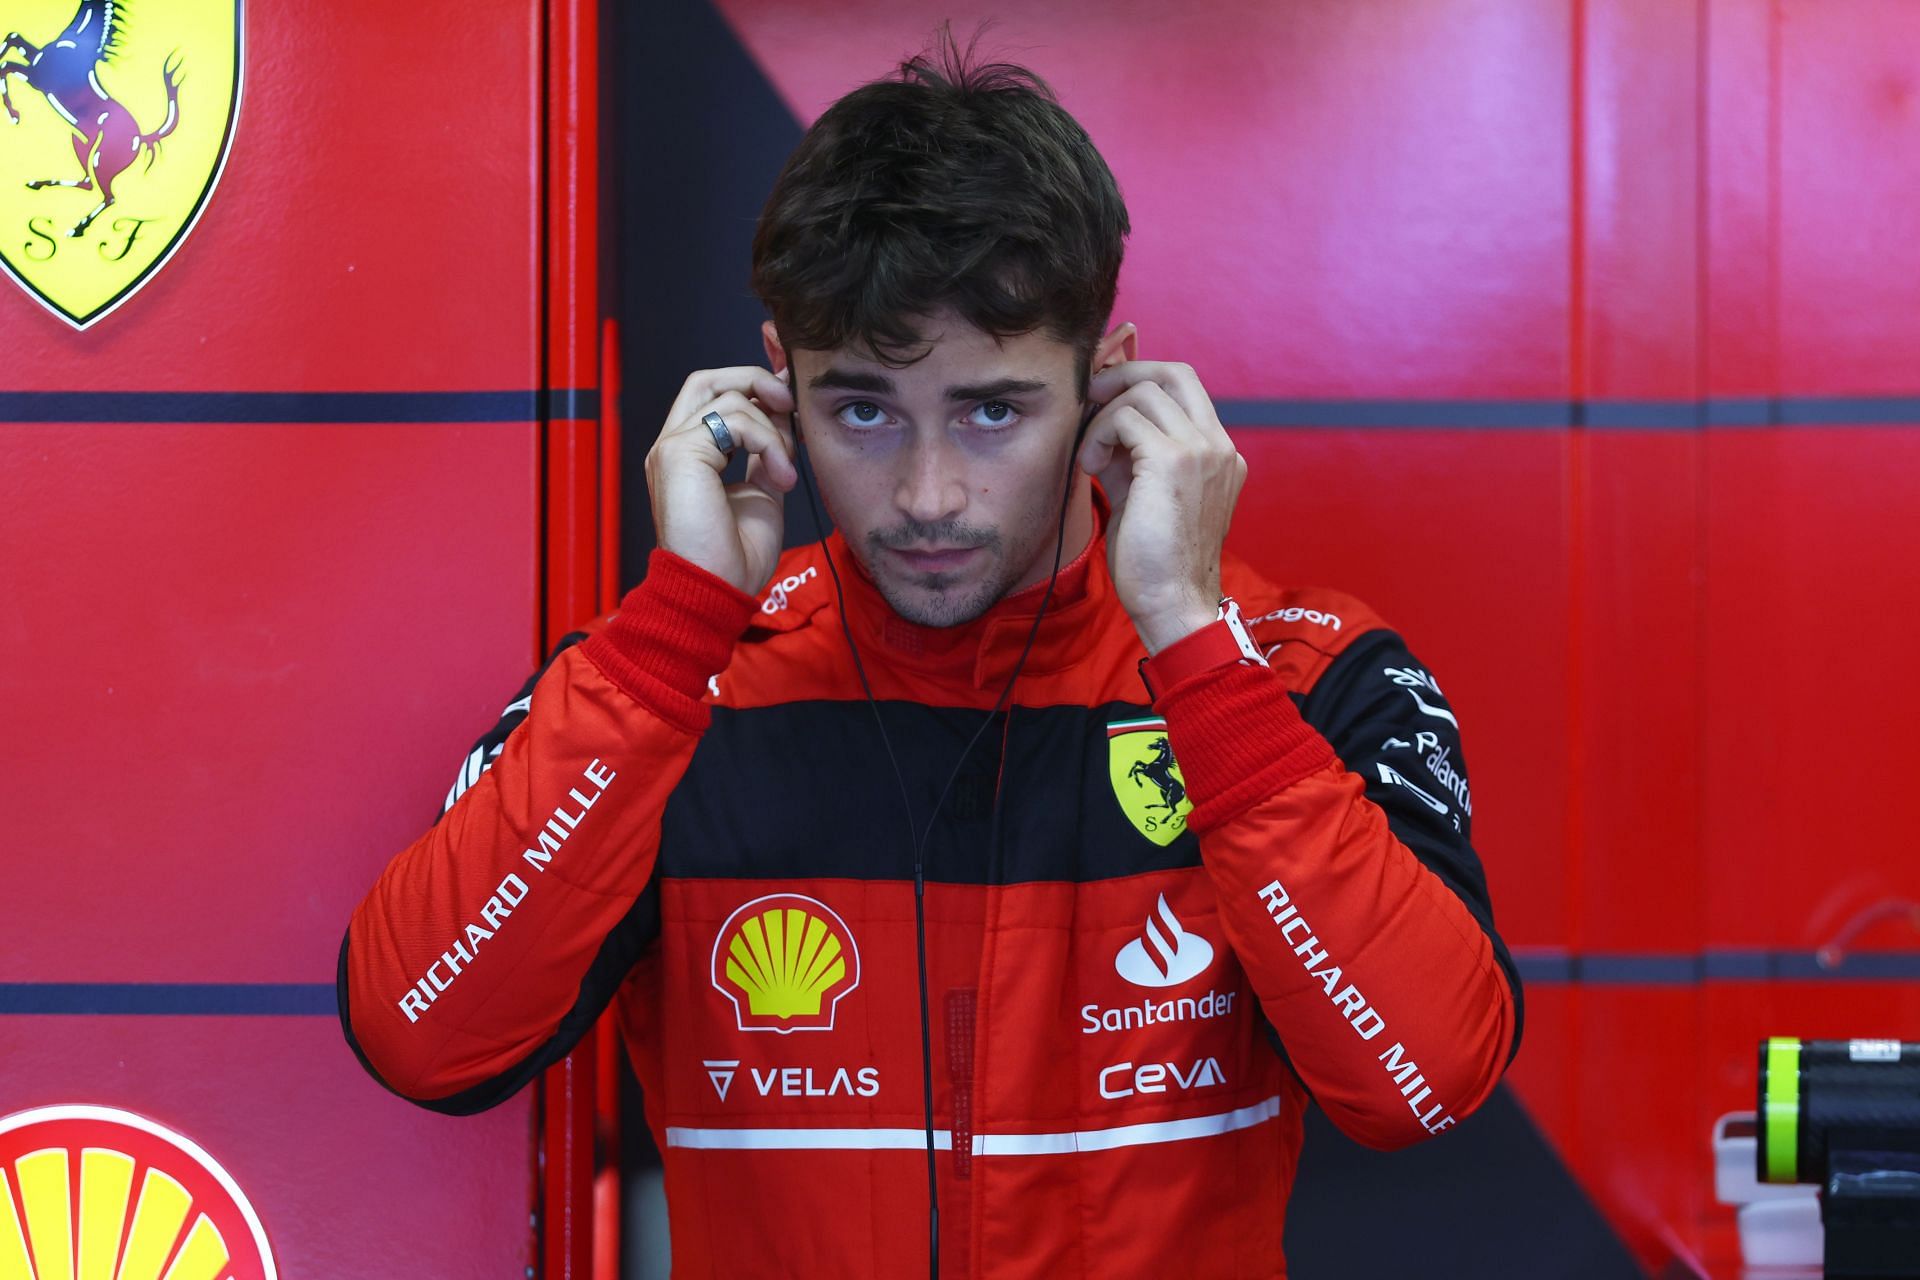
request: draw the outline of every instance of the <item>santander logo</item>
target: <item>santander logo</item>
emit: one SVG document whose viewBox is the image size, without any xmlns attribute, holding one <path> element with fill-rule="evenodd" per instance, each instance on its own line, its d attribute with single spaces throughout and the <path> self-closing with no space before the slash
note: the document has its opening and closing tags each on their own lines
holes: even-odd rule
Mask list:
<svg viewBox="0 0 1920 1280">
<path fill-rule="evenodd" d="M 1206 939 L 1185 930 L 1162 893 L 1158 900 L 1156 913 L 1147 919 L 1144 936 L 1128 942 L 1116 955 L 1115 966 L 1120 976 L 1137 986 L 1156 988 L 1173 986 L 1197 976 L 1213 962 L 1214 949 Z"/>
</svg>

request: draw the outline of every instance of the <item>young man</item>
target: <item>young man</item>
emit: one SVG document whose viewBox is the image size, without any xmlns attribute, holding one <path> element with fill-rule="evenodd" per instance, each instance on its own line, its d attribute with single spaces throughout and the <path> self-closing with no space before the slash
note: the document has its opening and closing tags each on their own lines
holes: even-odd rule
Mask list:
<svg viewBox="0 0 1920 1280">
<path fill-rule="evenodd" d="M 898 1276 L 940 1265 L 948 1276 L 1275 1276 L 1303 1109 L 1311 1099 L 1357 1141 L 1389 1148 L 1447 1129 L 1487 1097 L 1519 1043 L 1519 989 L 1472 849 L 1457 721 L 1430 674 L 1366 606 L 1343 594 L 1274 588 L 1221 552 L 1246 469 L 1190 366 L 1138 360 L 1132 324 L 1107 329 L 1128 220 L 1112 177 L 1084 133 L 1027 72 L 916 61 L 835 103 L 807 133 L 768 200 L 753 249 L 770 367 L 705 370 L 689 376 L 646 463 L 660 546 L 620 610 L 566 641 L 470 757 L 439 824 L 396 857 L 353 917 L 339 965 L 342 1022 L 367 1068 L 400 1096 L 455 1114 L 499 1103 L 557 1059 L 613 1003 L 664 1155 L 676 1276 Z M 780 552 L 802 438 L 836 531 L 821 544 Z M 722 483 L 733 449 L 751 454 L 744 483 Z"/>
</svg>

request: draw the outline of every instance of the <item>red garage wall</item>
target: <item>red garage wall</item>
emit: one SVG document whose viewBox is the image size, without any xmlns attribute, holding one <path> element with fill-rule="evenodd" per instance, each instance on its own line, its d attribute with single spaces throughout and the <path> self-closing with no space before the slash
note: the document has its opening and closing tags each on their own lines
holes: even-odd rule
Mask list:
<svg viewBox="0 0 1920 1280">
<path fill-rule="evenodd" d="M 989 39 L 1052 79 L 1116 168 L 1137 223 L 1119 314 L 1141 324 L 1144 355 L 1195 363 L 1254 466 L 1238 547 L 1277 575 L 1352 589 L 1405 630 L 1463 712 L 1494 899 L 1529 978 L 1529 1037 L 1512 1077 L 1535 1117 L 1647 1261 L 1699 1253 L 1724 1270 L 1731 1217 L 1709 1203 L 1707 1124 L 1750 1099 L 1753 1042 L 1765 1033 L 1920 1035 L 1920 953 L 1899 920 L 1870 923 L 1834 970 L 1813 955 L 1879 902 L 1920 899 L 1920 865 L 1905 850 L 1903 729 L 1917 709 L 1901 631 L 1920 601 L 1910 495 L 1920 464 L 1920 261 L 1905 196 L 1920 184 L 1920 13 L 1896 0 L 1604 0 L 1087 6 L 1038 0 Z M 579 29 L 543 33 L 544 7 L 341 4 L 248 11 L 245 95 L 225 176 L 174 260 L 117 313 L 76 334 L 6 283 L 0 292 L 0 848 L 8 945 L 0 957 L 0 1111 L 83 1100 L 144 1110 L 208 1146 L 254 1200 L 288 1275 L 497 1274 L 526 1261 L 530 1100 L 452 1121 L 380 1093 L 344 1052 L 332 1014 L 332 961 L 350 905 L 435 809 L 467 744 L 603 575 L 573 557 L 560 587 L 543 569 L 598 518 L 545 500 L 553 475 L 602 445 L 547 417 L 542 388 L 591 391 L 591 293 L 558 294 L 592 235 L 541 194 L 581 188 L 543 143 L 543 111 Z M 719 6 L 802 120 L 920 43 L 948 9 L 896 0 L 724 0 Z"/>
<path fill-rule="evenodd" d="M 438 1117 L 382 1092 L 351 1058 L 334 1017 L 333 971 L 347 914 L 390 856 L 437 814 L 457 762 L 531 666 L 541 626 L 547 386 L 587 391 L 551 400 L 592 416 L 591 374 L 552 360 L 543 265 L 543 6 L 342 3 L 247 6 L 244 94 L 228 164 L 202 218 L 168 265 L 119 310 L 79 333 L 0 280 L 0 840 L 6 944 L 0 955 L 0 1113 L 67 1101 L 125 1106 L 185 1132 L 223 1163 L 259 1210 L 285 1276 L 519 1275 L 528 1261 L 533 1138 L 530 1094 L 473 1119 Z M 191 76 L 180 91 L 183 122 L 194 107 Z"/>
<path fill-rule="evenodd" d="M 1754 1045 L 1764 1034 L 1920 1036 L 1920 951 L 1907 924 L 1880 917 L 1834 969 L 1813 954 L 1876 903 L 1920 900 L 1920 862 L 1910 853 L 1905 733 L 1918 711 L 1905 623 L 1920 610 L 1920 532 L 1912 500 L 1920 468 L 1920 260 L 1908 195 L 1920 186 L 1920 9 L 1897 0 L 1836 6 L 1812 0 L 1462 0 L 1087 6 L 1052 0 L 1001 13 L 981 47 L 1039 69 L 1088 128 L 1120 179 L 1136 224 L 1116 318 L 1139 322 L 1143 356 L 1194 363 L 1254 468 L 1235 533 L 1239 550 L 1284 579 L 1338 585 L 1367 599 L 1408 635 L 1462 712 L 1476 795 L 1476 827 L 1502 927 L 1529 976 L 1527 1041 L 1511 1076 L 1535 1118 L 1647 1264 L 1695 1256 L 1720 1275 L 1732 1261 L 1731 1212 L 1711 1204 L 1710 1122 L 1752 1102 Z M 718 6 L 800 121 L 915 49 L 950 15 L 964 40 L 984 11 L 891 0 L 720 0 Z"/>
</svg>

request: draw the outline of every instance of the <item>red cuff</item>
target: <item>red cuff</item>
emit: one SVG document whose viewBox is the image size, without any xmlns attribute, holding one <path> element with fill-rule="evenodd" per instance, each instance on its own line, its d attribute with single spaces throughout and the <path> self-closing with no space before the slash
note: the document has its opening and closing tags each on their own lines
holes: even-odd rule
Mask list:
<svg viewBox="0 0 1920 1280">
<path fill-rule="evenodd" d="M 1189 827 L 1201 832 L 1224 824 L 1255 804 L 1313 773 L 1339 762 L 1330 744 L 1300 716 L 1281 679 L 1270 668 L 1249 664 L 1232 663 L 1216 666 L 1180 681 L 1158 697 L 1154 706 L 1167 721 L 1173 751 L 1195 806 L 1189 816 Z M 1172 653 L 1177 644 L 1156 657 Z"/>
<path fill-rule="evenodd" d="M 1225 620 L 1217 620 L 1183 637 L 1142 662 L 1141 674 L 1150 696 L 1157 698 L 1192 676 L 1229 664 L 1246 660 Z"/>
<path fill-rule="evenodd" d="M 672 723 L 692 733 L 705 729 L 709 716 L 701 699 L 710 677 L 725 669 L 758 601 L 717 576 L 666 550 L 653 550 L 644 579 L 625 596 L 615 617 L 599 632 L 581 644 L 582 652 L 619 687 Z"/>
</svg>

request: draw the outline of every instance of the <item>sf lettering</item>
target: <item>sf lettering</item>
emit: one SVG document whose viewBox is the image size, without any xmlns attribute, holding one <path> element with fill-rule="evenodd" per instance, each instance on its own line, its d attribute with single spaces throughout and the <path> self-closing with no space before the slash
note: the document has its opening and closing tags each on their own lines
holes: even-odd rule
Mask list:
<svg viewBox="0 0 1920 1280">
<path fill-rule="evenodd" d="M 102 261 L 115 262 L 123 260 L 143 238 L 145 227 L 157 219 L 127 216 L 113 219 L 109 234 L 90 240 Z M 43 216 L 28 219 L 27 230 L 30 238 L 23 243 L 23 255 L 31 261 L 44 262 L 55 259 L 65 241 L 71 243 L 65 233 L 57 233 L 52 219 Z"/>
</svg>

